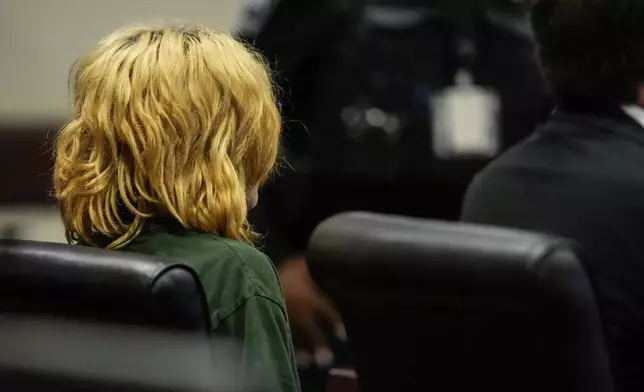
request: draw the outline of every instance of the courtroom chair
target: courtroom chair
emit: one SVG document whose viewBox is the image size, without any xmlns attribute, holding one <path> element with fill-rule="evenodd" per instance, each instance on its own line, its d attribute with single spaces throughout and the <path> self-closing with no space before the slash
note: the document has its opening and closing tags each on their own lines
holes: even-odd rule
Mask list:
<svg viewBox="0 0 644 392">
<path fill-rule="evenodd" d="M 22 315 L 0 315 L 0 392 L 29 392 L 36 391 L 61 392 L 260 392 L 259 382 L 239 367 L 242 353 L 238 345 L 226 340 L 218 340 L 216 345 L 209 345 L 211 338 L 204 335 L 190 334 L 186 335 L 160 330 L 153 331 L 144 328 L 108 325 L 100 325 L 85 321 L 56 320 Z"/>
<path fill-rule="evenodd" d="M 320 224 L 311 238 L 307 256 L 313 278 L 335 303 L 345 322 L 362 392 L 397 391 L 550 391 L 607 392 L 613 389 L 601 323 L 590 282 L 581 266 L 575 245 L 568 241 L 544 235 L 507 229 L 353 212 L 335 216 Z"/>
<path fill-rule="evenodd" d="M 87 247 L 53 243 L 13 240 L 0 240 L 0 313 L 43 315 L 105 323 L 144 326 L 189 333 L 210 334 L 211 324 L 205 295 L 197 274 L 189 267 L 180 263 L 135 253 L 112 251 Z"/>
</svg>

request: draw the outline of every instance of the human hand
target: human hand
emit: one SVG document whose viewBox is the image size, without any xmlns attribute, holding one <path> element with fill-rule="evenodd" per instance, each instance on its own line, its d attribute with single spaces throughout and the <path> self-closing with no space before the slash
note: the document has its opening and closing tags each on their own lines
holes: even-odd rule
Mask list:
<svg viewBox="0 0 644 392">
<path fill-rule="evenodd" d="M 296 343 L 296 358 L 299 367 L 304 368 L 309 367 L 313 361 L 321 368 L 327 368 L 333 364 L 334 356 L 323 328 L 325 323 L 332 328 L 336 337 L 342 341 L 347 339 L 346 332 L 340 316 L 328 297 L 318 288 L 311 278 L 305 259 L 301 257 L 293 257 L 282 262 L 279 267 L 280 278 L 282 282 L 290 324 L 293 331 Z"/>
</svg>

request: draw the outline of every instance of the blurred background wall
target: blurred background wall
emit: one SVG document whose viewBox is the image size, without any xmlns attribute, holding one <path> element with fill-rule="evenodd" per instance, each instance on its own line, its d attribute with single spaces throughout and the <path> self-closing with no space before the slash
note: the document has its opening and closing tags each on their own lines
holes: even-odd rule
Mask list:
<svg viewBox="0 0 644 392">
<path fill-rule="evenodd" d="M 67 74 L 73 61 L 104 35 L 119 27 L 130 23 L 152 21 L 156 19 L 196 22 L 220 29 L 229 29 L 235 21 L 242 2 L 237 0 L 45 0 L 1 0 L 0 8 L 0 118 L 20 120 L 26 119 L 65 119 L 70 98 L 67 89 Z"/>
<path fill-rule="evenodd" d="M 42 193 L 43 185 L 48 183 L 51 164 L 51 136 L 68 118 L 71 98 L 68 88 L 68 73 L 73 61 L 103 36 L 121 26 L 133 23 L 160 20 L 184 21 L 202 24 L 221 30 L 229 30 L 237 21 L 243 4 L 240 0 L 0 0 L 0 237 L 15 236 L 19 238 L 62 241 L 64 237 L 57 210 L 50 196 Z"/>
</svg>

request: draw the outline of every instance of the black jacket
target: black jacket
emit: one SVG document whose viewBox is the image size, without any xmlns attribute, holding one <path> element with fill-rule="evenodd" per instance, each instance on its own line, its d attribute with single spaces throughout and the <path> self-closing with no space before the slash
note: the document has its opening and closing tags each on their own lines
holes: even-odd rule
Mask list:
<svg viewBox="0 0 644 392">
<path fill-rule="evenodd" d="M 313 172 L 339 176 L 369 177 L 384 180 L 408 176 L 425 176 L 431 179 L 446 175 L 471 178 L 473 171 L 461 173 L 432 152 L 430 101 L 443 89 L 452 84 L 456 70 L 465 64 L 457 55 L 456 39 L 464 29 L 476 44 L 478 55 L 467 61 L 478 84 L 492 89 L 498 93 L 502 106 L 500 115 L 502 144 L 509 147 L 521 139 L 552 106 L 536 66 L 529 31 L 523 31 L 528 21 L 527 12 L 515 2 L 500 0 L 479 4 L 470 0 L 447 1 L 439 0 L 264 0 L 265 7 L 250 12 L 240 29 L 240 34 L 264 54 L 275 71 L 284 118 L 283 151 L 291 166 L 302 172 Z M 367 108 L 381 110 L 392 121 L 389 131 L 366 120 Z M 418 21 L 403 23 L 411 11 L 419 13 Z"/>
<path fill-rule="evenodd" d="M 487 161 L 446 162 L 433 160 L 429 141 L 428 103 L 413 104 L 416 94 L 397 94 L 388 84 L 401 85 L 398 78 L 410 68 L 420 77 L 419 84 L 443 84 L 445 79 L 450 80 L 456 65 L 451 49 L 454 32 L 437 19 L 423 28 L 409 31 L 409 39 L 387 30 L 371 29 L 361 47 L 367 52 L 350 50 L 348 57 L 343 50 L 354 45 L 358 22 L 365 14 L 365 4 L 421 4 L 427 7 L 439 7 L 452 1 L 394 0 L 267 0 L 254 3 L 266 6 L 252 8 L 240 30 L 243 36 L 265 54 L 275 69 L 285 118 L 283 143 L 288 165 L 284 165 L 279 176 L 264 187 L 260 197 L 260 205 L 251 213 L 251 221 L 265 237 L 266 251 L 275 262 L 290 254 L 303 251 L 313 228 L 331 214 L 350 209 L 368 210 L 454 220 L 458 218 L 462 195 L 471 178 Z M 478 82 L 499 91 L 503 105 L 502 116 L 504 146 L 508 146 L 523 138 L 549 112 L 550 104 L 533 58 L 531 41 L 498 23 L 498 19 L 523 20 L 523 13 L 507 0 L 491 1 L 487 18 L 479 14 L 477 36 L 480 54 L 473 67 Z M 409 110 L 420 110 L 416 117 L 423 124 L 409 128 L 397 154 L 390 155 L 391 161 L 367 143 L 358 148 L 333 137 L 333 132 L 345 134 L 341 121 L 341 108 L 352 95 L 343 93 L 345 88 L 363 84 L 355 82 L 362 75 L 380 72 L 381 68 L 385 70 L 384 97 Z M 366 171 L 344 170 L 350 166 L 338 153 L 344 150 L 344 158 L 355 158 L 354 164 L 370 162 Z M 327 150 L 313 148 L 322 138 L 332 144 L 336 142 L 347 148 Z M 315 170 L 329 165 L 344 168 L 339 171 Z M 418 56 L 418 48 L 425 48 L 424 64 Z"/>
<path fill-rule="evenodd" d="M 471 184 L 465 198 L 462 215 L 463 221 L 512 227 L 554 234 L 576 240 L 583 248 L 585 266 L 595 286 L 604 319 L 618 390 L 631 391 L 644 390 L 644 128 L 618 109 L 601 115 L 590 115 L 555 112 L 549 121 L 524 142 L 509 150 L 480 173 Z"/>
</svg>

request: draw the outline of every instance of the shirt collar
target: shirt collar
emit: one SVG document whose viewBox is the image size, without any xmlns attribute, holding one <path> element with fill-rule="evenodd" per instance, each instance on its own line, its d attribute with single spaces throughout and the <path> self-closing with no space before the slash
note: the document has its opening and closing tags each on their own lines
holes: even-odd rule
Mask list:
<svg viewBox="0 0 644 392">
<path fill-rule="evenodd" d="M 633 104 L 631 105 L 626 105 L 622 106 L 622 110 L 630 117 L 635 121 L 641 126 L 644 127 L 644 108 L 643 108 L 638 105 Z"/>
</svg>

